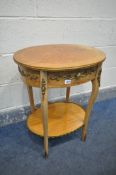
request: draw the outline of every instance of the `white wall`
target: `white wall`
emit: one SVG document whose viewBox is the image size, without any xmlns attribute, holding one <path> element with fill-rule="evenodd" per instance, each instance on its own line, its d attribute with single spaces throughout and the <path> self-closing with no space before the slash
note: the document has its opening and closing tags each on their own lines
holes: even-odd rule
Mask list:
<svg viewBox="0 0 116 175">
<path fill-rule="evenodd" d="M 12 56 L 15 51 L 25 47 L 41 44 L 48 43 L 78 43 L 85 44 L 101 48 L 107 55 L 107 59 L 105 63 L 104 62 L 102 77 L 101 88 L 105 88 L 116 85 L 116 9 L 116 0 L 0 0 L 0 110 L 22 106 L 28 103 L 28 99 L 25 85 L 22 82 L 20 78 L 18 73 L 17 66 L 13 61 Z M 61 89 L 54 89 L 53 91 L 49 90 L 49 98 L 55 98 L 64 95 L 65 90 Z M 72 94 L 88 91 L 90 89 L 90 85 L 88 84 L 72 88 Z M 39 100 L 39 90 L 37 89 L 35 90 L 36 102 L 40 101 Z"/>
</svg>

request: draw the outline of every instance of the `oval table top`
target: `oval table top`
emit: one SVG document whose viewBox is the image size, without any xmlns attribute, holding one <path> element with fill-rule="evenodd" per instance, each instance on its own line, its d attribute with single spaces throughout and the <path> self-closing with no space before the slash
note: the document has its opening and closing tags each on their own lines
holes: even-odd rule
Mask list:
<svg viewBox="0 0 116 175">
<path fill-rule="evenodd" d="M 105 59 L 105 53 L 100 50 L 93 47 L 83 46 L 85 45 L 66 44 L 55 44 L 53 45 L 42 45 L 26 48 L 23 49 L 16 52 L 15 51 L 14 58 L 13 56 L 15 62 L 24 66 L 30 68 L 37 70 L 64 70 L 73 69 L 91 66 L 104 61 Z"/>
</svg>

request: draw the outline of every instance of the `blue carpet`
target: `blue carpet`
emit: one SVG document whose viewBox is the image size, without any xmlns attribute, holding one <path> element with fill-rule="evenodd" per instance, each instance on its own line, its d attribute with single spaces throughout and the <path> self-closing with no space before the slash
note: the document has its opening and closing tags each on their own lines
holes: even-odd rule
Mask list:
<svg viewBox="0 0 116 175">
<path fill-rule="evenodd" d="M 81 129 L 69 135 L 53 139 L 49 139 L 49 157 L 46 161 L 43 157 L 43 140 L 37 136 L 32 134 L 27 130 L 25 122 L 22 122 L 4 127 L 0 128 L 0 175 L 61 175 L 77 175 L 75 174 L 82 175 L 116 175 L 116 98 L 96 103 L 93 108 L 89 125 L 88 133 L 86 142 L 84 143 L 80 140 L 81 136 Z"/>
</svg>

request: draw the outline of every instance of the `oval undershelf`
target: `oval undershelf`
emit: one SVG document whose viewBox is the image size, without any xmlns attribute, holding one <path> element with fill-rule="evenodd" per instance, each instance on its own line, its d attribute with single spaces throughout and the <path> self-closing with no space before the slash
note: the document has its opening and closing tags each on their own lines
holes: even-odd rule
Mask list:
<svg viewBox="0 0 116 175">
<path fill-rule="evenodd" d="M 83 126 L 84 121 L 85 113 L 84 109 L 80 106 L 76 104 L 72 103 L 58 102 L 57 103 L 53 103 L 48 105 L 48 137 L 56 137 L 64 135 L 69 133 Z M 39 108 L 30 115 L 29 116 L 27 120 L 27 125 L 30 131 L 40 136 L 43 136 L 43 131 L 42 118 L 41 109 Z"/>
</svg>

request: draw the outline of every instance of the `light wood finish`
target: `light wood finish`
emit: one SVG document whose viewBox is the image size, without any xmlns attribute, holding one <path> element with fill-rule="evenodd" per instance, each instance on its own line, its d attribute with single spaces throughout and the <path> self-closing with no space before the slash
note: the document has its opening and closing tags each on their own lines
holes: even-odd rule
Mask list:
<svg viewBox="0 0 116 175">
<path fill-rule="evenodd" d="M 76 69 L 81 67 L 85 67 L 96 64 L 105 60 L 105 55 L 101 50 L 91 47 L 81 45 L 61 44 L 57 44 L 55 45 L 45 45 L 37 46 L 26 48 L 16 52 L 14 55 L 14 60 L 19 64 L 23 65 L 23 66 L 38 70 L 42 69 L 43 70 L 57 70 Z"/>
<path fill-rule="evenodd" d="M 44 137 L 44 145 L 45 157 L 49 156 L 48 155 L 48 96 L 47 81 L 47 72 L 41 71 L 40 73 L 40 77 L 41 93 L 41 105 L 42 121 L 43 125 Z"/>
<path fill-rule="evenodd" d="M 66 103 L 60 102 L 58 103 L 53 103 L 48 105 L 48 136 L 51 137 L 55 137 L 59 136 L 64 135 L 73 131 L 83 126 L 84 122 L 85 113 L 84 109 L 80 106 L 76 104 L 72 103 Z M 38 109 L 32 114 L 28 117 L 27 122 L 28 128 L 34 133 L 38 135 L 43 136 L 44 135 L 42 123 L 42 114 L 40 109 Z"/>
<path fill-rule="evenodd" d="M 28 127 L 32 132 L 36 134 L 44 137 L 44 147 L 45 155 L 48 156 L 48 137 L 55 137 L 69 133 L 81 127 L 82 127 L 82 140 L 84 141 L 86 137 L 87 130 L 90 114 L 92 107 L 97 95 L 100 84 L 101 66 L 105 58 L 105 54 L 101 50 L 91 47 L 79 45 L 63 44 L 56 44 L 54 45 L 44 45 L 27 48 L 23 49 L 19 51 L 14 54 L 14 60 L 18 65 L 19 71 L 24 82 L 28 87 L 29 96 L 31 108 L 33 112 L 28 118 L 27 123 Z M 89 81 L 93 82 L 92 83 L 92 93 L 89 100 L 86 110 L 79 106 L 71 103 L 69 103 L 70 87 L 84 83 Z M 49 105 L 49 112 L 48 109 L 48 88 L 62 88 L 66 88 L 66 103 L 57 103 Z M 34 103 L 32 91 L 31 87 L 41 87 L 41 108 L 34 111 Z"/>
<path fill-rule="evenodd" d="M 40 72 L 40 76 L 41 92 L 41 109 L 42 117 L 43 129 L 44 141 L 44 145 L 45 157 L 49 156 L 48 155 L 48 97 L 47 82 L 47 72 L 41 71 Z"/>
<path fill-rule="evenodd" d="M 97 67 L 98 69 L 98 64 L 96 65 L 95 63 L 95 65 L 85 68 L 81 68 L 73 70 L 65 71 L 53 71 L 47 72 L 48 82 L 48 88 L 56 88 L 67 87 L 67 84 L 65 84 L 65 80 L 68 79 L 72 80 L 71 81 L 70 86 L 73 86 L 78 85 L 84 83 L 88 81 L 90 81 L 95 78 Z M 40 71 L 34 70 L 32 70 L 28 68 L 26 68 L 21 65 L 19 65 L 19 70 L 22 76 L 22 79 L 27 85 L 35 87 L 40 87 Z"/>
<path fill-rule="evenodd" d="M 33 92 L 32 87 L 27 85 L 27 89 L 30 103 L 31 111 L 32 112 L 36 109 L 34 103 Z"/>
<path fill-rule="evenodd" d="M 70 94 L 70 87 L 67 87 L 66 90 L 66 102 L 70 101 L 69 100 Z"/>
<path fill-rule="evenodd" d="M 87 106 L 85 116 L 83 129 L 82 127 L 82 140 L 85 141 L 86 139 L 86 135 L 89 119 L 90 115 L 94 102 L 96 99 L 98 92 L 100 83 L 99 81 L 100 77 L 98 76 L 102 74 L 99 74 L 101 70 L 101 66 L 100 64 L 97 70 L 95 79 L 91 81 L 92 83 L 92 92 Z"/>
</svg>

